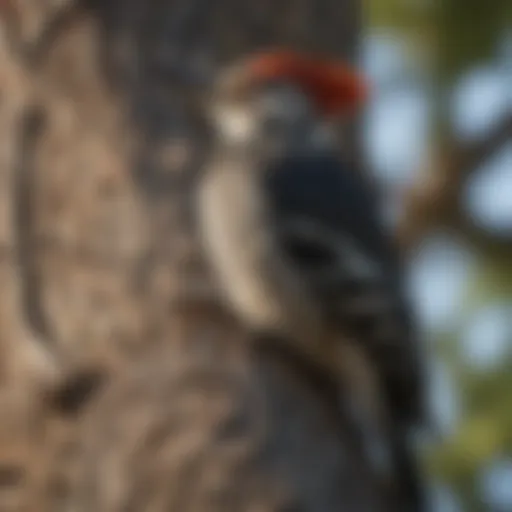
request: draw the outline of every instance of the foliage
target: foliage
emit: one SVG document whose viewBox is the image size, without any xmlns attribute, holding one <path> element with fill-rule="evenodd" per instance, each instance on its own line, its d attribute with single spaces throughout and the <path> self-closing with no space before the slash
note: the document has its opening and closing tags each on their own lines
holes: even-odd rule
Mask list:
<svg viewBox="0 0 512 512">
<path fill-rule="evenodd" d="M 503 359 L 497 367 L 487 371 L 474 369 L 465 364 L 460 341 L 466 323 L 479 308 L 498 302 L 512 304 L 512 283 L 510 271 L 510 255 L 497 257 L 484 247 L 476 247 L 478 264 L 472 277 L 465 303 L 461 304 L 459 325 L 449 333 L 438 337 L 438 356 L 445 360 L 463 397 L 462 412 L 454 434 L 430 451 L 427 464 L 433 473 L 456 492 L 466 510 L 485 510 L 478 484 L 482 472 L 495 457 L 512 457 L 512 353 Z M 502 43 L 512 22 L 512 1 L 506 0 L 368 0 L 368 21 L 371 27 L 391 29 L 407 41 L 409 47 L 420 56 L 428 55 L 428 60 L 422 61 L 438 86 L 433 94 L 433 117 L 444 116 L 442 122 L 445 128 L 450 124 L 445 101 L 464 74 L 492 59 L 498 46 Z"/>
<path fill-rule="evenodd" d="M 372 27 L 394 27 L 421 47 L 416 49 L 426 50 L 435 56 L 436 66 L 436 78 L 445 81 L 452 81 L 476 64 L 489 58 L 512 21 L 512 3 L 508 0 L 494 0 L 486 2 L 479 0 L 368 0 L 368 20 Z"/>
</svg>

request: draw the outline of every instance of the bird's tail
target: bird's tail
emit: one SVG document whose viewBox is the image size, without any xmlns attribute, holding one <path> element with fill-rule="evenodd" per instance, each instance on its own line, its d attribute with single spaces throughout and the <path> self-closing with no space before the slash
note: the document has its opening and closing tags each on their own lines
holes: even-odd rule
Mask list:
<svg viewBox="0 0 512 512">
<path fill-rule="evenodd" d="M 426 512 L 426 491 L 423 484 L 423 480 L 419 463 L 412 441 L 405 428 L 395 426 L 390 437 L 391 450 L 393 455 L 393 459 L 395 488 L 399 496 L 400 503 L 404 503 L 403 510 L 407 512 Z"/>
</svg>

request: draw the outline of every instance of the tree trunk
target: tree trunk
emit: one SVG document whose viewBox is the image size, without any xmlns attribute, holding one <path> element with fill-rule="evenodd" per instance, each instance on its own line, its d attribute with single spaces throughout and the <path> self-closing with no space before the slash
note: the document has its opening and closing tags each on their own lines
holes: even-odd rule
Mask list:
<svg viewBox="0 0 512 512">
<path fill-rule="evenodd" d="M 193 330 L 172 306 L 183 281 L 192 279 L 189 259 L 182 257 L 190 247 L 189 198 L 209 140 L 181 77 L 206 71 L 255 49 L 282 44 L 354 59 L 359 31 L 359 2 L 355 0 L 220 1 L 194 0 L 13 0 L 2 3 L 0 110 L 1 275 L 4 283 L 0 306 L 3 394 L 0 412 L 33 429 L 14 428 L 0 435 L 0 510 L 34 510 L 68 510 L 57 480 L 68 470 L 62 458 L 52 465 L 45 450 L 68 428 L 44 417 L 40 393 L 58 369 L 98 363 L 133 369 L 119 377 L 86 416 L 91 427 L 77 464 L 85 472 L 79 481 L 87 487 L 82 505 L 84 511 L 131 510 L 227 511 L 248 510 L 360 511 L 385 509 L 383 501 L 343 417 L 338 419 L 322 393 L 300 380 L 293 365 L 270 351 L 255 358 L 232 346 L 245 346 L 242 333 L 219 314 L 217 323 L 194 316 Z M 205 367 L 196 347 L 207 334 L 221 355 Z M 150 436 L 166 453 L 136 444 L 140 435 Z M 13 449 L 15 437 L 22 446 L 39 448 Z M 27 484 L 11 476 L 22 472 Z M 153 361 L 168 358 L 169 366 Z M 197 393 L 204 397 L 197 410 Z M 189 442 L 191 451 L 178 451 Z M 121 478 L 119 489 L 111 484 Z M 52 487 L 48 496 L 48 473 Z"/>
</svg>

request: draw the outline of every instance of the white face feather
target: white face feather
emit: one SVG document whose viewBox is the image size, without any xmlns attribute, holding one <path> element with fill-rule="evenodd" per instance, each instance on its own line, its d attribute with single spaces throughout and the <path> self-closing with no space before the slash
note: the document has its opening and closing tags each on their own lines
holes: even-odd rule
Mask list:
<svg viewBox="0 0 512 512">
<path fill-rule="evenodd" d="M 217 129 L 221 138 L 226 141 L 240 143 L 249 140 L 254 135 L 255 127 L 254 116 L 246 109 L 236 106 L 220 106 L 214 110 L 214 117 Z"/>
</svg>

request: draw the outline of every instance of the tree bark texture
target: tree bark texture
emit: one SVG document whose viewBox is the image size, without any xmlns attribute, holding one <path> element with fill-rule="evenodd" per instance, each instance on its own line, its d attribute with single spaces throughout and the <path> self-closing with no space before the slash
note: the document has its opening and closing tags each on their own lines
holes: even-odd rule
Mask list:
<svg viewBox="0 0 512 512">
<path fill-rule="evenodd" d="M 251 356 L 241 329 L 221 312 L 177 311 L 172 305 L 185 288 L 206 277 L 195 274 L 189 198 L 208 146 L 208 134 L 201 121 L 197 104 L 187 90 L 186 76 L 213 72 L 219 65 L 258 49 L 282 44 L 354 59 L 359 31 L 359 2 L 355 0 L 218 0 L 13 0 L 0 3 L 0 276 L 3 284 L 0 299 L 0 510 L 5 511 L 238 511 L 384 511 L 384 502 L 344 418 L 334 415 L 335 408 L 315 386 L 308 386 L 285 357 L 269 352 Z M 96 363 L 116 368 L 116 375 L 97 401 L 77 419 L 59 418 L 47 410 L 44 392 L 61 369 Z"/>
</svg>

